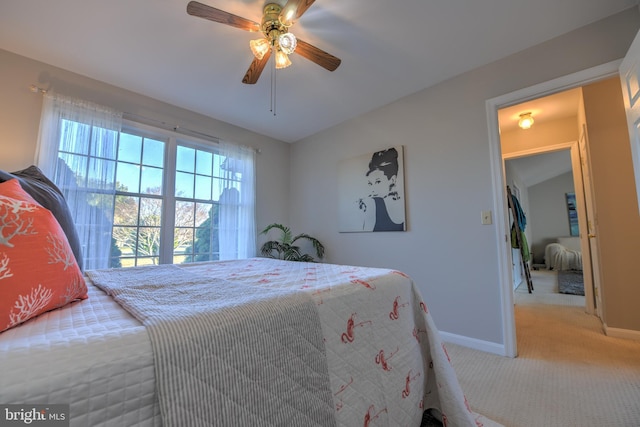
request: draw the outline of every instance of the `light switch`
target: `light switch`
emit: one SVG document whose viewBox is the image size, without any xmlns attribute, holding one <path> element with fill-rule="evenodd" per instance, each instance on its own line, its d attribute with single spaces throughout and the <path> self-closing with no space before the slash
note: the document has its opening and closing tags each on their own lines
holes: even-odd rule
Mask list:
<svg viewBox="0 0 640 427">
<path fill-rule="evenodd" d="M 481 214 L 481 223 L 484 225 L 488 225 L 492 224 L 492 213 L 489 209 L 488 211 L 482 211 Z"/>
</svg>

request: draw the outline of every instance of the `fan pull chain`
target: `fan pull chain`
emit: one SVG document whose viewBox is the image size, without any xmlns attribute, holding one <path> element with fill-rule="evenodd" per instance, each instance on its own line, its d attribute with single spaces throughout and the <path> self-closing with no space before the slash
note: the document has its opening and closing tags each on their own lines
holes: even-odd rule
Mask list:
<svg viewBox="0 0 640 427">
<path fill-rule="evenodd" d="M 275 117 L 277 115 L 276 108 L 276 92 L 277 94 L 276 75 L 277 71 L 275 67 L 275 55 L 271 55 L 270 62 L 274 62 L 271 67 L 271 89 L 270 110 Z"/>
</svg>

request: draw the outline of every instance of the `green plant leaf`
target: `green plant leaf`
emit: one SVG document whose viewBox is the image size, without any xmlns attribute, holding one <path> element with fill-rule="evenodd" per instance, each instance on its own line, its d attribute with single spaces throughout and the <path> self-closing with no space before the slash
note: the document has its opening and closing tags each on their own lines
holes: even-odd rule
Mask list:
<svg viewBox="0 0 640 427">
<path fill-rule="evenodd" d="M 308 240 L 312 245 L 317 256 L 320 258 L 324 258 L 325 249 L 321 242 L 317 239 L 305 233 L 299 234 L 293 237 L 290 228 L 278 223 L 273 223 L 266 227 L 260 234 L 267 234 L 273 229 L 277 229 L 281 231 L 280 240 L 271 240 L 264 243 L 261 248 L 262 255 L 268 257 L 293 261 L 316 262 L 314 258 L 308 254 L 302 253 L 300 247 L 292 245 L 298 240 Z"/>
</svg>

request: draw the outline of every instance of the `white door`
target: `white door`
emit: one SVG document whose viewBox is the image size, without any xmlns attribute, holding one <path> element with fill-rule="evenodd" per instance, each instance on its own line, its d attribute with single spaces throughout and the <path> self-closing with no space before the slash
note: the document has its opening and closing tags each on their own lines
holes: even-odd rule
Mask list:
<svg viewBox="0 0 640 427">
<path fill-rule="evenodd" d="M 597 214 L 594 199 L 592 182 L 590 173 L 591 167 L 589 153 L 587 126 L 583 124 L 578 143 L 579 147 L 580 166 L 582 177 L 582 185 L 576 187 L 581 187 L 583 192 L 586 221 L 584 221 L 580 228 L 582 250 L 583 254 L 583 275 L 586 298 L 592 298 L 592 301 L 587 301 L 587 310 L 591 312 L 590 308 L 595 305 L 596 314 L 602 319 L 602 306 L 600 298 L 601 292 L 600 288 L 601 282 L 600 278 L 599 257 L 599 247 L 597 237 Z"/>
<path fill-rule="evenodd" d="M 640 211 L 640 101 L 640 31 L 636 36 L 623 61 L 619 69 L 630 140 L 637 195 Z"/>
</svg>

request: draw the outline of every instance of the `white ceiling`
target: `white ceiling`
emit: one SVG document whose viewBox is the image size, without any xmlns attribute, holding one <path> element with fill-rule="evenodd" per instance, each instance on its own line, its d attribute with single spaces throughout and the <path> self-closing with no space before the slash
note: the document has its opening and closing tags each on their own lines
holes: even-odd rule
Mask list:
<svg viewBox="0 0 640 427">
<path fill-rule="evenodd" d="M 505 108 L 498 111 L 498 119 L 501 132 L 512 131 L 527 132 L 527 130 L 518 130 L 519 115 L 526 112 L 531 112 L 534 122 L 534 128 L 542 123 L 565 118 L 575 118 L 577 123 L 577 119 L 580 102 L 580 88 L 575 88 Z M 532 186 L 568 172 L 572 170 L 570 150 L 562 150 L 507 160 L 506 163 L 516 171 L 522 183 L 527 187 Z"/>
<path fill-rule="evenodd" d="M 568 172 L 572 170 L 570 150 L 564 150 L 560 151 L 550 152 L 514 159 L 510 159 L 505 162 L 517 171 L 518 176 L 526 187 L 530 187 Z"/>
<path fill-rule="evenodd" d="M 565 118 L 575 117 L 578 115 L 578 111 L 580 100 L 580 89 L 576 88 L 529 101 L 502 109 L 498 111 L 498 119 L 501 132 L 513 131 L 518 128 L 518 122 L 521 114 L 530 112 L 534 120 L 534 126 L 542 123 Z"/>
<path fill-rule="evenodd" d="M 253 58 L 247 45 L 256 34 L 188 15 L 186 11 L 187 0 L 0 0 L 0 48 L 99 80 L 287 142 L 293 142 L 457 75 L 524 49 L 638 4 L 638 0 L 430 0 L 317 0 L 291 30 L 298 37 L 342 59 L 342 65 L 333 73 L 295 54 L 291 58 L 294 65 L 277 73 L 277 116 L 270 112 L 270 70 L 265 70 L 257 85 L 245 85 L 240 82 Z M 205 4 L 260 22 L 264 0 L 201 0 Z"/>
</svg>

